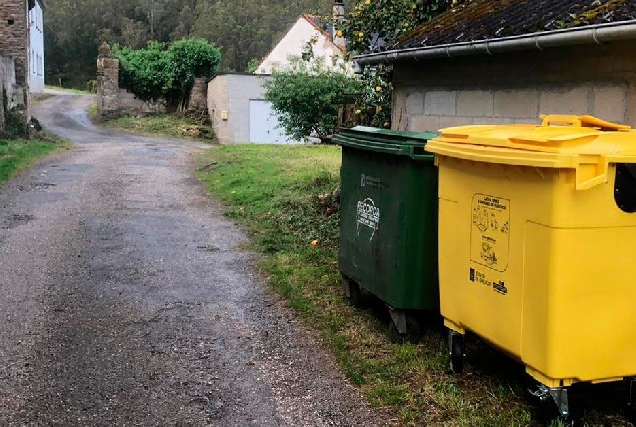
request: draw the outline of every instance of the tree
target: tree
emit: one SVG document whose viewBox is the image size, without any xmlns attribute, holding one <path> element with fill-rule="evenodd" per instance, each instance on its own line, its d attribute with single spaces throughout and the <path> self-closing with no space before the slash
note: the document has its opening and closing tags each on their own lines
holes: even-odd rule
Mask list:
<svg viewBox="0 0 636 427">
<path fill-rule="evenodd" d="M 146 49 L 134 49 L 117 45 L 113 46 L 112 52 L 114 56 L 120 60 L 120 86 L 134 93 L 139 98 L 145 100 L 155 100 L 167 96 L 173 88 L 175 80 L 172 68 L 172 62 L 164 43 L 149 42 Z"/>
<path fill-rule="evenodd" d="M 120 85 L 131 91 L 140 98 L 146 100 L 165 98 L 173 105 L 185 105 L 194 81 L 195 77 L 210 77 L 216 72 L 221 61 L 221 54 L 219 49 L 202 39 L 188 39 L 175 42 L 169 48 L 165 43 L 149 42 L 145 49 L 133 49 L 117 45 L 113 46 L 113 55 L 120 60 Z"/>
<path fill-rule="evenodd" d="M 183 106 L 189 95 L 196 77 L 204 77 L 209 78 L 213 76 L 218 69 L 222 59 L 221 52 L 218 48 L 204 40 L 195 38 L 181 40 L 172 44 L 168 50 L 174 82 L 172 86 L 178 89 L 181 102 Z"/>
<path fill-rule="evenodd" d="M 463 0 L 359 0 L 342 23 L 337 26 L 337 31 L 341 32 L 348 40 L 348 49 L 351 54 L 359 54 L 383 44 L 391 44 L 397 38 L 421 23 L 431 19 Z M 363 124 L 380 127 L 389 127 L 391 119 L 392 87 L 392 65 L 380 65 L 365 69 L 361 78 L 364 84 L 364 89 L 357 102 L 359 107 L 358 113 Z"/>
<path fill-rule="evenodd" d="M 44 17 L 45 23 L 46 78 L 48 82 L 57 84 L 60 79 L 64 85 L 85 89 L 86 82 L 96 78 L 96 61 L 98 46 L 103 42 L 139 49 L 146 47 L 149 41 L 168 43 L 187 38 L 202 38 L 219 47 L 223 53 L 222 70 L 244 71 L 250 59 L 264 57 L 302 12 L 323 14 L 330 9 L 334 0 L 237 0 L 233 1 L 205 0 L 47 0 L 48 7 Z"/>
<path fill-rule="evenodd" d="M 266 90 L 265 99 L 273 104 L 273 108 L 279 115 L 279 122 L 289 136 L 300 141 L 310 136 L 315 136 L 323 142 L 328 142 L 336 127 L 338 112 L 337 102 L 342 93 L 359 92 L 362 88 L 360 80 L 357 76 L 349 76 L 341 72 L 325 70 L 320 60 L 304 61 L 299 58 L 292 58 L 291 67 L 285 70 L 274 72 L 270 80 L 265 81 L 264 86 Z"/>
<path fill-rule="evenodd" d="M 375 43 L 390 43 L 398 37 L 421 23 L 429 20 L 445 11 L 452 6 L 461 2 L 461 0 L 359 0 L 341 25 L 341 30 L 349 41 L 348 48 L 352 53 L 361 53 L 369 49 Z"/>
</svg>

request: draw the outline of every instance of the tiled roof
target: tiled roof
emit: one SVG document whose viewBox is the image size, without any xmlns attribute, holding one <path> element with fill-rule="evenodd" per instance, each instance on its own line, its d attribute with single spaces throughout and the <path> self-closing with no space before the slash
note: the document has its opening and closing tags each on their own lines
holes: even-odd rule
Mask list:
<svg viewBox="0 0 636 427">
<path fill-rule="evenodd" d="M 449 11 L 403 35 L 394 43 L 385 46 L 380 50 L 396 50 L 453 44 L 465 42 L 488 40 L 540 32 L 588 26 L 598 24 L 636 20 L 636 0 L 554 0 L 550 1 L 536 0 L 473 0 Z"/>
<path fill-rule="evenodd" d="M 328 40 L 333 41 L 333 34 L 334 28 L 333 23 L 323 23 L 320 17 L 314 15 L 304 14 L 301 16 L 323 34 Z M 337 48 L 343 51 L 345 50 L 341 45 L 335 44 Z"/>
</svg>

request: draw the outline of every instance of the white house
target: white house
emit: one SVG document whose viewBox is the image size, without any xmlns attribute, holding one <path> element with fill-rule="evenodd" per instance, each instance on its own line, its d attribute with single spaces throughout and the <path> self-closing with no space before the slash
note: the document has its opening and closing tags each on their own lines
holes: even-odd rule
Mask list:
<svg viewBox="0 0 636 427">
<path fill-rule="evenodd" d="M 344 38 L 338 36 L 338 31 L 334 27 L 333 21 L 324 26 L 319 17 L 303 14 L 299 18 L 268 55 L 264 58 L 254 73 L 259 74 L 270 74 L 274 71 L 286 68 L 289 64 L 289 57 L 302 57 L 310 49 L 314 58 L 322 58 L 325 69 L 342 70 L 347 73 L 352 73 L 352 64 L 345 60 L 345 52 L 346 42 Z M 342 20 L 344 16 L 344 6 L 342 0 L 336 0 L 333 8 L 334 12 L 334 23 Z"/>
<path fill-rule="evenodd" d="M 43 0 L 30 0 L 28 3 L 29 52 L 28 65 L 28 85 L 30 93 L 36 93 L 44 91 L 44 45 L 43 22 L 43 11 L 47 5 Z"/>
</svg>

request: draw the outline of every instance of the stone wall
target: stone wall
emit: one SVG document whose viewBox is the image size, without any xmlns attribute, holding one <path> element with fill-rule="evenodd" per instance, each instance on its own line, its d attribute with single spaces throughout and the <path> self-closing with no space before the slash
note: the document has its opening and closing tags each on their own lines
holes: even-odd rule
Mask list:
<svg viewBox="0 0 636 427">
<path fill-rule="evenodd" d="M 207 92 L 208 86 L 206 78 L 195 78 L 194 83 L 189 99 L 187 109 L 188 111 L 205 112 L 207 109 Z"/>
<path fill-rule="evenodd" d="M 27 88 L 28 58 L 28 54 L 29 48 L 28 43 L 27 0 L 0 0 L 0 52 L 2 56 L 11 58 L 15 60 L 15 76 L 17 84 L 23 88 Z"/>
<path fill-rule="evenodd" d="M 99 55 L 97 61 L 97 104 L 98 118 L 102 120 L 113 118 L 119 115 L 119 60 L 110 56 L 110 47 L 106 44 L 101 44 L 99 51 Z"/>
<path fill-rule="evenodd" d="M 636 125 L 636 50 L 628 43 L 618 43 L 610 45 L 576 47 L 491 56 L 467 57 L 396 64 L 394 74 L 393 128 L 402 130 L 425 131 L 460 125 L 518 123 L 538 123 L 540 114 L 591 114 L 607 120 Z"/>
<path fill-rule="evenodd" d="M 9 108 L 19 105 L 24 105 L 25 101 L 25 92 L 22 86 L 17 85 L 15 69 L 15 60 L 8 58 L 0 57 L 0 95 L 6 93 Z M 5 114 L 3 102 L 0 102 L 0 132 L 4 129 Z"/>
<path fill-rule="evenodd" d="M 160 99 L 155 101 L 145 101 L 138 98 L 132 93 L 124 89 L 119 88 L 118 109 L 119 113 L 130 115 L 141 116 L 159 113 L 165 113 L 167 110 L 167 106 L 165 100 Z"/>
</svg>

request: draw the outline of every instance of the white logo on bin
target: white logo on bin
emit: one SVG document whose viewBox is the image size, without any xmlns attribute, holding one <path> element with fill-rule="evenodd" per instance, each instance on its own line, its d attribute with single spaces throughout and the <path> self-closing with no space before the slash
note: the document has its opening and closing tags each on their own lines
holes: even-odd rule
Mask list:
<svg viewBox="0 0 636 427">
<path fill-rule="evenodd" d="M 357 228 L 358 236 L 360 235 L 361 227 L 371 229 L 371 235 L 368 241 L 372 240 L 379 225 L 380 215 L 380 209 L 376 207 L 374 201 L 368 198 L 363 201 L 359 201 L 357 205 Z"/>
</svg>

